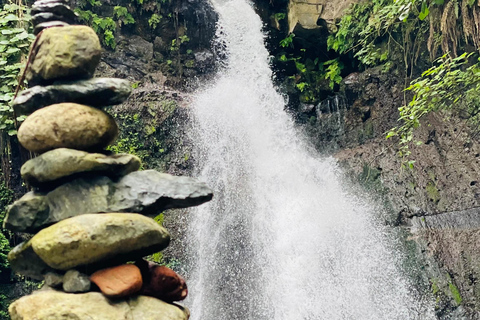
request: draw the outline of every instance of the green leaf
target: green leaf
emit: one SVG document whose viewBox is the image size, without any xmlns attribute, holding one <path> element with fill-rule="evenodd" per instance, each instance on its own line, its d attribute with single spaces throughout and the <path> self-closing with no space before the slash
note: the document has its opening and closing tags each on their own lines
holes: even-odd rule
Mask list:
<svg viewBox="0 0 480 320">
<path fill-rule="evenodd" d="M 419 18 L 420 20 L 424 20 L 428 15 L 429 13 L 429 9 L 426 1 L 424 0 L 422 3 L 421 12 L 419 14 Z"/>
</svg>

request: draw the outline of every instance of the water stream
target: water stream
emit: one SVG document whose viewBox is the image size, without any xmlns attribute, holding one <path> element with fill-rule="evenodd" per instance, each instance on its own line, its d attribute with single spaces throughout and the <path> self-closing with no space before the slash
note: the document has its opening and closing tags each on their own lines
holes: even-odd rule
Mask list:
<svg viewBox="0 0 480 320">
<path fill-rule="evenodd" d="M 365 320 L 387 320 L 434 319 L 429 303 L 422 302 L 399 267 L 401 256 L 395 252 L 395 242 L 390 239 L 388 229 L 377 222 L 374 208 L 359 197 L 347 192 L 341 182 L 341 176 L 333 158 L 323 158 L 312 151 L 297 132 L 289 115 L 284 112 L 285 101 L 272 84 L 272 72 L 268 63 L 269 55 L 265 47 L 261 20 L 246 0 L 213 0 L 213 5 L 219 15 L 216 46 L 224 50 L 222 66 L 214 82 L 197 94 L 192 107 L 193 128 L 192 135 L 197 148 L 198 176 L 215 191 L 214 200 L 191 211 L 188 235 L 189 251 L 191 258 L 188 280 L 190 296 L 186 302 L 191 310 L 193 320 L 338 320 L 342 319 Z"/>
</svg>

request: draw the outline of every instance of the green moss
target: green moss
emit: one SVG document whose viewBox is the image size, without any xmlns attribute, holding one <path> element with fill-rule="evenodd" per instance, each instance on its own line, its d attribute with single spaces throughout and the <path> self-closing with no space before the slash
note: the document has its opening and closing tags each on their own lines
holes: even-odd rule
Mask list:
<svg viewBox="0 0 480 320">
<path fill-rule="evenodd" d="M 431 287 L 432 293 L 435 297 L 440 291 L 440 289 L 438 285 L 438 280 L 436 279 L 431 279 Z"/>
<path fill-rule="evenodd" d="M 457 287 L 451 282 L 449 284 L 449 289 L 451 294 L 453 298 L 457 304 L 458 305 L 460 305 L 462 302 L 462 298 L 460 293 Z"/>
<path fill-rule="evenodd" d="M 168 113 L 170 116 L 176 110 L 177 106 L 176 102 L 172 100 L 164 100 L 161 105 L 161 109 L 162 108 L 164 112 Z"/>
<path fill-rule="evenodd" d="M 430 201 L 434 202 L 436 205 L 440 200 L 440 193 L 438 189 L 433 181 L 429 181 L 425 189 L 427 193 L 427 195 Z"/>
<path fill-rule="evenodd" d="M 371 121 L 367 121 L 364 126 L 364 135 L 366 139 L 370 139 L 374 137 L 374 131 L 373 122 Z"/>
<path fill-rule="evenodd" d="M 194 68 L 195 66 L 195 60 L 192 59 L 190 60 L 185 61 L 185 67 L 190 68 Z"/>
</svg>

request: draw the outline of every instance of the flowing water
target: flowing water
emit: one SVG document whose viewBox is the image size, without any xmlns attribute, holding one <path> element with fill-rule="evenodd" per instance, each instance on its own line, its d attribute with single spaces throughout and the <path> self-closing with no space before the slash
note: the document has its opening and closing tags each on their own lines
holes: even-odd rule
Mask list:
<svg viewBox="0 0 480 320">
<path fill-rule="evenodd" d="M 219 17 L 216 46 L 223 51 L 220 71 L 211 85 L 198 93 L 192 107 L 193 126 L 192 135 L 197 148 L 198 176 L 215 191 L 214 200 L 191 211 L 188 235 L 189 251 L 192 257 L 188 277 L 190 296 L 187 301 L 194 320 L 328 320 L 351 319 L 356 320 L 433 319 L 428 303 L 420 302 L 407 278 L 399 269 L 399 258 L 385 228 L 376 222 L 374 209 L 359 198 L 345 191 L 334 159 L 320 157 L 310 150 L 284 110 L 285 102 L 272 83 L 272 72 L 268 63 L 269 55 L 265 47 L 261 20 L 246 0 L 212 0 Z"/>
</svg>

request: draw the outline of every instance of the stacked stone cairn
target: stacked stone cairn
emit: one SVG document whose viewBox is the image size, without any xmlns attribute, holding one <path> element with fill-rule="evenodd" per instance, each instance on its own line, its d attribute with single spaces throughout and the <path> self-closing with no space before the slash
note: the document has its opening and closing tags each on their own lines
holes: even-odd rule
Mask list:
<svg viewBox="0 0 480 320">
<path fill-rule="evenodd" d="M 144 257 L 162 250 L 168 246 L 170 239 L 168 232 L 152 218 L 167 209 L 200 205 L 212 198 L 212 191 L 204 184 L 188 177 L 177 177 L 151 170 L 137 171 L 142 163 L 136 155 L 110 153 L 104 149 L 115 140 L 118 134 L 117 122 L 101 108 L 126 101 L 132 90 L 128 81 L 119 79 L 91 78 L 100 60 L 101 48 L 98 37 L 91 28 L 79 25 L 70 25 L 75 15 L 63 0 L 41 0 L 34 3 L 32 12 L 38 39 L 31 52 L 31 60 L 25 75 L 30 88 L 20 93 L 14 102 L 14 109 L 18 115 L 29 115 L 18 130 L 18 139 L 24 148 L 40 155 L 28 161 L 21 168 L 22 177 L 33 189 L 9 207 L 3 226 L 11 231 L 35 234 L 31 239 L 15 247 L 8 256 L 12 269 L 23 276 L 45 281 L 43 288 L 12 303 L 9 308 L 12 320 L 27 319 L 125 320 L 150 319 L 186 320 L 189 316 L 189 310 L 173 302 L 183 300 L 187 294 L 186 282 L 172 270 L 143 259 Z"/>
</svg>

